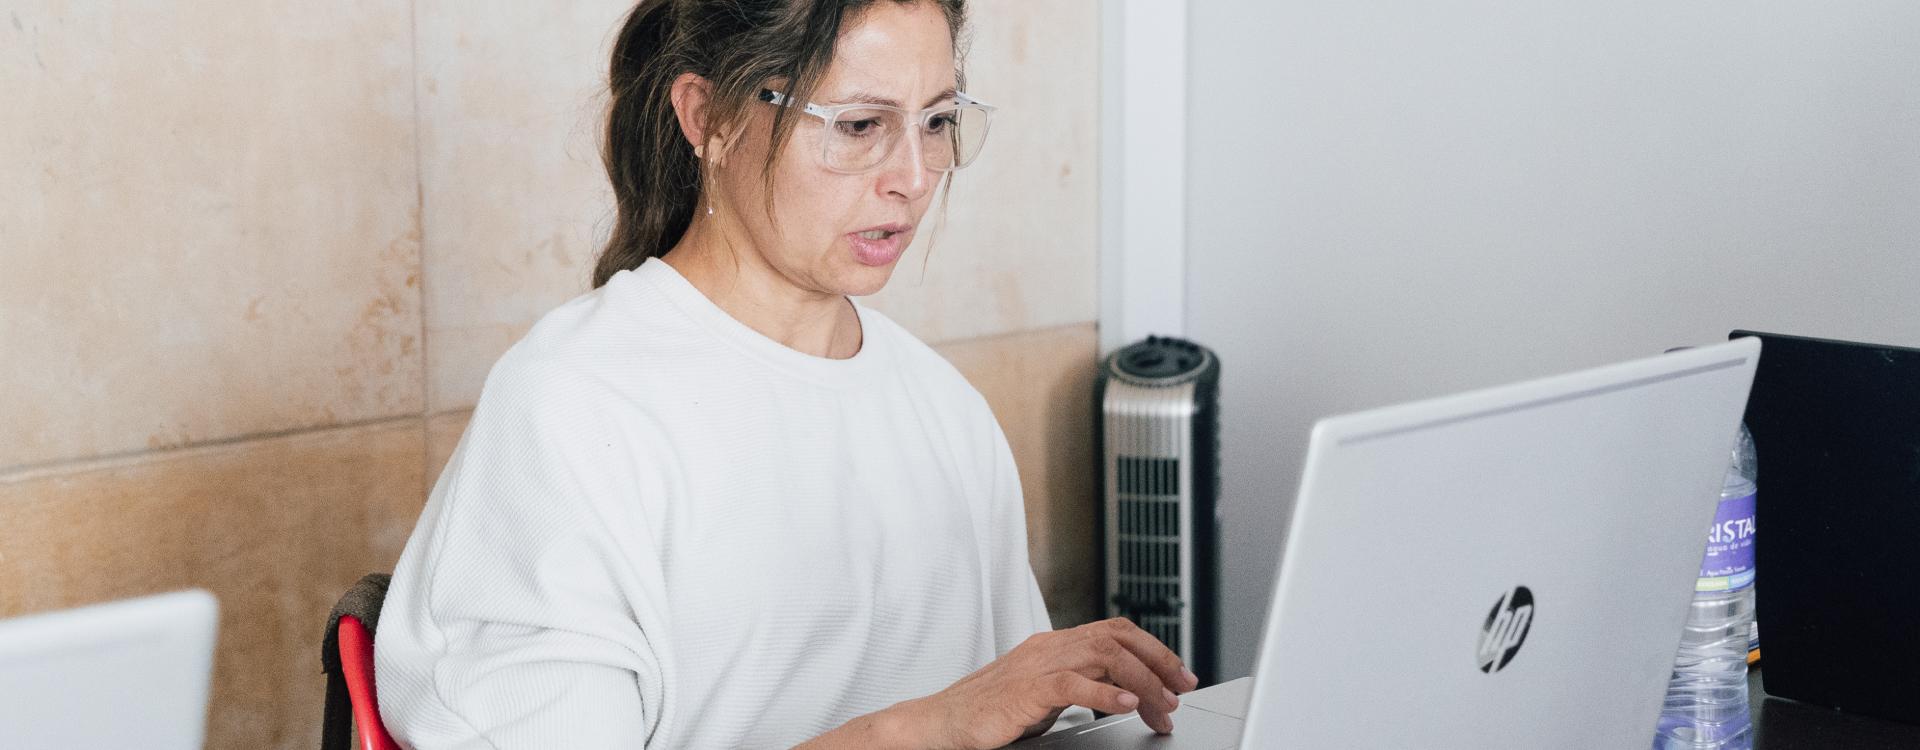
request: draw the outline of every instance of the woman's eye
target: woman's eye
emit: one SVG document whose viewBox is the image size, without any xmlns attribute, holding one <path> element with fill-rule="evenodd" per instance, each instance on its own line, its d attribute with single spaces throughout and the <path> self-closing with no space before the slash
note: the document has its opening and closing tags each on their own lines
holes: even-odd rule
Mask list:
<svg viewBox="0 0 1920 750">
<path fill-rule="evenodd" d="M 957 118 L 951 114 L 932 116 L 928 121 L 927 128 L 929 132 L 936 133 L 942 133 L 957 124 Z"/>
<path fill-rule="evenodd" d="M 835 123 L 840 134 L 852 136 L 867 136 L 875 134 L 882 127 L 878 119 L 860 119 L 858 120 L 845 120 Z"/>
</svg>

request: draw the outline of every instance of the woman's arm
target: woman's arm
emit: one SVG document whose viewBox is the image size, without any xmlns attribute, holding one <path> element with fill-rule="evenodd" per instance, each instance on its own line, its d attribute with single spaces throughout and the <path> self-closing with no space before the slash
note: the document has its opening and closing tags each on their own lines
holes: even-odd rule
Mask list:
<svg viewBox="0 0 1920 750">
<path fill-rule="evenodd" d="M 919 728 L 923 723 L 914 713 L 914 702 L 907 702 L 853 719 L 839 727 L 798 746 L 796 750 L 837 750 L 842 749 L 903 750 L 933 747 L 925 737 L 926 732 Z"/>
<path fill-rule="evenodd" d="M 493 369 L 474 415 L 402 557 L 386 601 L 375 652 L 383 715 L 398 740 L 420 747 L 639 747 L 672 743 L 674 699 L 669 691 L 672 643 L 645 508 L 660 492 L 633 455 L 653 455 L 647 437 L 607 416 L 606 398 L 574 374 L 511 354 Z"/>
<path fill-rule="evenodd" d="M 1143 721 L 1158 733 L 1171 733 L 1173 726 L 1169 716 L 1178 706 L 1177 695 L 1197 688 L 1197 679 L 1163 643 L 1125 619 L 1116 618 L 1069 629 L 1034 635 L 997 660 L 934 695 L 902 703 L 855 719 L 800 746 L 809 750 L 847 747 L 993 749 L 1045 729 L 1065 706 L 1080 705 L 1112 714 L 1139 710 Z"/>
</svg>

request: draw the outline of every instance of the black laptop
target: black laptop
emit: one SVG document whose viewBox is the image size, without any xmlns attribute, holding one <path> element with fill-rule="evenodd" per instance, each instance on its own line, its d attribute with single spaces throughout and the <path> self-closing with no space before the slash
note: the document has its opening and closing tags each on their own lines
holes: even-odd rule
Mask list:
<svg viewBox="0 0 1920 750">
<path fill-rule="evenodd" d="M 1906 722 L 1920 723 L 1920 349 L 1736 331 L 1731 336 L 1759 336 L 1764 344 L 1746 415 L 1758 452 L 1756 586 L 1763 686 L 1769 695 Z"/>
</svg>

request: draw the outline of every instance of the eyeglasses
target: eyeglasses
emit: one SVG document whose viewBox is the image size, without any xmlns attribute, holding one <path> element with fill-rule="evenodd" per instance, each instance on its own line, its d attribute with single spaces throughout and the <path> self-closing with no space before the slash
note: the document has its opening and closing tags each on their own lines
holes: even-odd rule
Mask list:
<svg viewBox="0 0 1920 750">
<path fill-rule="evenodd" d="M 823 164 L 835 172 L 854 174 L 870 171 L 885 163 L 898 147 L 909 122 L 915 123 L 923 165 L 927 168 L 948 173 L 968 166 L 983 148 L 994 107 L 955 92 L 953 102 L 914 112 L 890 105 L 859 103 L 825 106 L 807 102 L 800 110 L 826 123 L 821 142 Z M 794 107 L 796 102 L 783 94 L 763 88 L 758 98 L 776 106 Z"/>
</svg>

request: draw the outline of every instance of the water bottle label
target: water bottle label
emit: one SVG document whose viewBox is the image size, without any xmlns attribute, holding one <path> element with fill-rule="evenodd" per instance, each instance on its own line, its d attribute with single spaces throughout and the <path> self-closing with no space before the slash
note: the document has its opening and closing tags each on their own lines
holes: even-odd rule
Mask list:
<svg viewBox="0 0 1920 750">
<path fill-rule="evenodd" d="M 1754 526 L 1756 495 L 1751 493 L 1743 496 L 1722 499 L 1719 503 L 1714 524 L 1709 531 L 1706 551 L 1695 591 L 1726 591 L 1743 589 L 1751 585 L 1754 579 Z"/>
</svg>

